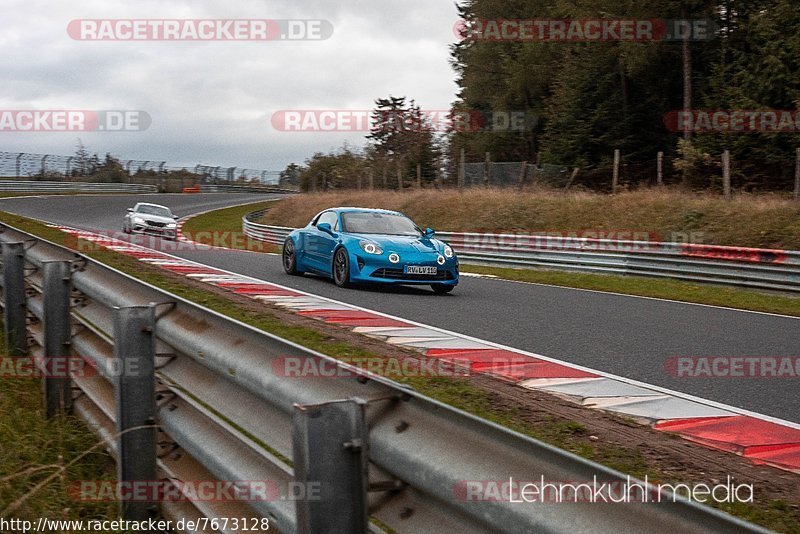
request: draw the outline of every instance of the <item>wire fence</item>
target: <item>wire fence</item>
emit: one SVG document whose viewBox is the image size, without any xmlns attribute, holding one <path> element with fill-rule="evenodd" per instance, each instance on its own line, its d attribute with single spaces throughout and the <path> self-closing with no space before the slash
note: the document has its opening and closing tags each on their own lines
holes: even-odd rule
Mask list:
<svg viewBox="0 0 800 534">
<path fill-rule="evenodd" d="M 545 164 L 532 164 L 525 162 L 490 162 L 486 163 L 464 163 L 464 187 L 490 186 L 499 187 L 517 187 L 529 184 L 547 185 L 553 187 L 565 187 L 569 181 L 570 171 L 568 167 L 564 166 Z"/>
<path fill-rule="evenodd" d="M 0 178 L 39 179 L 53 181 L 85 181 L 90 178 L 102 167 L 103 161 L 95 155 L 75 155 L 69 156 L 46 154 L 0 152 Z M 178 166 L 168 165 L 166 161 L 156 160 L 132 160 L 117 159 L 128 176 L 147 175 L 191 174 L 198 176 L 201 183 L 254 182 L 273 185 L 278 184 L 280 171 L 252 169 L 237 167 L 229 167 L 200 164 L 192 166 Z"/>
</svg>

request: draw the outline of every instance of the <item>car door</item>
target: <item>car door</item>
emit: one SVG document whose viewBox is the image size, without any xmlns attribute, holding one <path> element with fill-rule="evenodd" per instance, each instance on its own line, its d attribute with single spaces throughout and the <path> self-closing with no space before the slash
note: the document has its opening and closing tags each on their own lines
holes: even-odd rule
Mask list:
<svg viewBox="0 0 800 534">
<path fill-rule="evenodd" d="M 332 214 L 319 222 L 326 222 L 331 225 L 331 228 L 337 237 L 333 237 L 331 234 L 317 230 L 319 241 L 319 249 L 320 259 L 322 267 L 325 271 L 330 273 L 332 268 L 333 252 L 338 243 L 338 236 L 340 230 L 339 217 L 338 213 L 334 212 L 325 212 Z"/>
<path fill-rule="evenodd" d="M 331 258 L 333 248 L 335 242 L 330 234 L 321 231 L 316 227 L 321 223 L 326 223 L 330 224 L 332 229 L 338 227 L 338 216 L 336 212 L 330 211 L 326 211 L 320 215 L 309 230 L 306 243 L 306 256 L 309 266 L 315 269 L 326 273 L 330 272 Z"/>
</svg>

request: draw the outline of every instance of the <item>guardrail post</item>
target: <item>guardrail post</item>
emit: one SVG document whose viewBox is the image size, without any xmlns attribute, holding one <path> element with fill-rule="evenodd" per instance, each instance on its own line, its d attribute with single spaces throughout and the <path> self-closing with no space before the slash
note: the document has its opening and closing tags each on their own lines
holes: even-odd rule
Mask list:
<svg viewBox="0 0 800 534">
<path fill-rule="evenodd" d="M 27 344 L 26 321 L 26 300 L 24 282 L 24 244 L 20 242 L 16 243 L 3 242 L 2 247 L 3 272 L 4 312 L 3 318 L 5 329 L 5 336 L 6 348 L 9 356 L 26 356 L 28 351 Z"/>
<path fill-rule="evenodd" d="M 115 402 L 118 460 L 117 470 L 119 483 L 130 481 L 151 481 L 156 479 L 155 380 L 154 376 L 155 368 L 155 308 L 151 306 L 132 307 L 114 309 L 114 356 L 120 371 L 115 380 Z M 152 503 L 140 501 L 120 501 L 120 513 L 123 519 L 142 521 L 151 516 Z"/>
<path fill-rule="evenodd" d="M 59 413 L 67 413 L 71 408 L 71 392 L 68 360 L 71 335 L 70 312 L 71 264 L 66 261 L 49 261 L 43 263 L 43 307 L 44 357 L 45 370 L 43 382 L 45 417 L 49 419 Z M 57 370 L 64 373 L 64 376 L 58 376 Z"/>
<path fill-rule="evenodd" d="M 296 483 L 303 494 L 296 507 L 298 532 L 302 534 L 329 532 L 365 533 L 368 527 L 367 488 L 368 431 L 364 419 L 365 400 L 357 399 L 314 405 L 296 405 L 293 421 L 293 457 Z"/>
</svg>

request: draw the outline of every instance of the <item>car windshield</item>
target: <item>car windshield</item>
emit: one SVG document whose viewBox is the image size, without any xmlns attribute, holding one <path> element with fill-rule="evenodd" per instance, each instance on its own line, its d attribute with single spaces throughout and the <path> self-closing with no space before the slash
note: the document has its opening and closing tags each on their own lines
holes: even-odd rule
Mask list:
<svg viewBox="0 0 800 534">
<path fill-rule="evenodd" d="M 142 214 L 153 215 L 163 217 L 171 217 L 173 216 L 170 210 L 167 208 L 159 206 L 147 205 L 143 205 L 138 207 L 137 212 Z"/>
<path fill-rule="evenodd" d="M 395 214 L 375 212 L 347 212 L 342 215 L 343 229 L 345 232 L 361 234 L 375 234 L 392 235 L 415 236 L 421 235 L 421 231 L 411 220 L 404 216 Z"/>
</svg>

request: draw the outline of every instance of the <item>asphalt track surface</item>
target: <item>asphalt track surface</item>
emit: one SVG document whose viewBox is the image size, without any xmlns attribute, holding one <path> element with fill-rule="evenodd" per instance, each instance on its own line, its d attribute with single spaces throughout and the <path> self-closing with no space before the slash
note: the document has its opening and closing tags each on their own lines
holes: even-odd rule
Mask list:
<svg viewBox="0 0 800 534">
<path fill-rule="evenodd" d="M 800 423 L 800 378 L 676 378 L 665 370 L 665 361 L 676 356 L 800 356 L 800 319 L 597 292 L 488 279 L 464 277 L 452 295 L 436 296 L 426 286 L 416 287 L 339 289 L 327 280 L 307 275 L 301 278 L 283 274 L 279 256 L 217 249 L 175 251 L 177 256 L 348 303 L 596 369 L 779 418 Z M 55 223 L 93 231 L 119 231 L 125 209 L 140 200 L 169 206 L 177 215 L 184 216 L 216 208 L 271 198 L 249 194 L 216 194 L 176 195 L 72 196 L 0 199 L 0 210 Z"/>
</svg>

